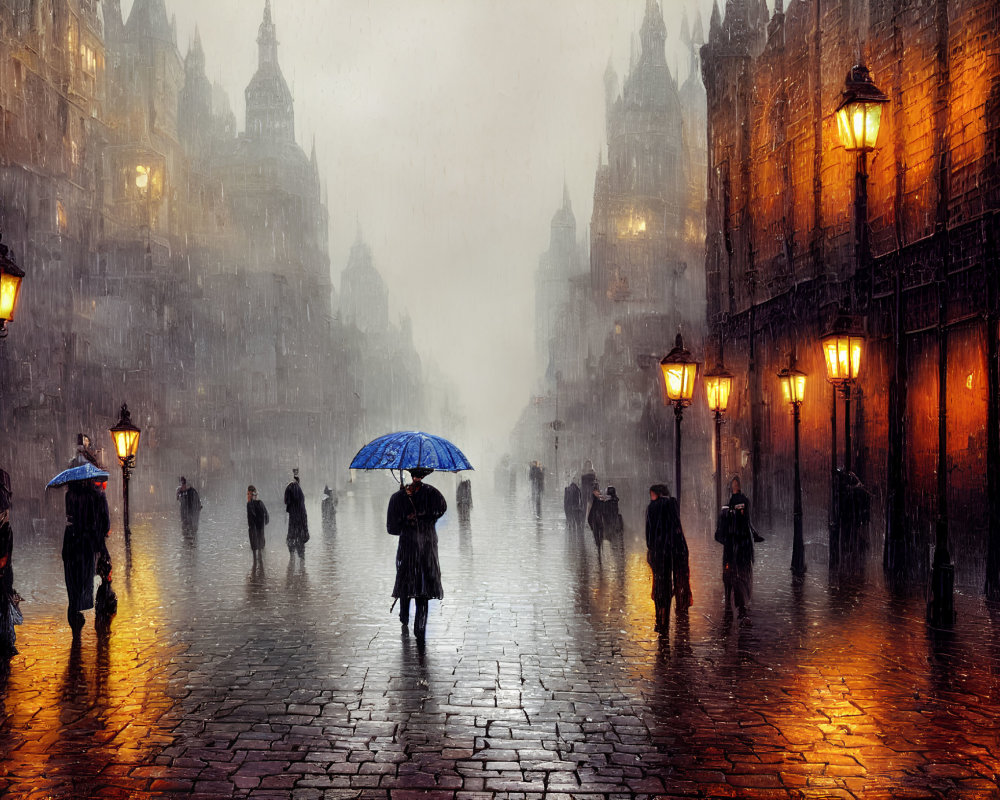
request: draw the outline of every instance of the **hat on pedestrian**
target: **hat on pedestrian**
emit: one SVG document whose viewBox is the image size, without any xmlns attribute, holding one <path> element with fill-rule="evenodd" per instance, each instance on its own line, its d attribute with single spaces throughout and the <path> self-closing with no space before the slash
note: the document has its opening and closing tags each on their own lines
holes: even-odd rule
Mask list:
<svg viewBox="0 0 1000 800">
<path fill-rule="evenodd" d="M 656 494 L 659 497 L 670 497 L 670 493 L 669 489 L 666 485 L 662 484 L 655 484 L 651 485 L 649 491 Z"/>
<path fill-rule="evenodd" d="M 411 476 L 415 479 L 421 480 L 430 474 L 435 471 L 431 468 L 413 468 L 408 470 Z"/>
<path fill-rule="evenodd" d="M 299 468 L 293 468 L 292 473 L 293 471 L 293 477 L 299 477 Z"/>
</svg>

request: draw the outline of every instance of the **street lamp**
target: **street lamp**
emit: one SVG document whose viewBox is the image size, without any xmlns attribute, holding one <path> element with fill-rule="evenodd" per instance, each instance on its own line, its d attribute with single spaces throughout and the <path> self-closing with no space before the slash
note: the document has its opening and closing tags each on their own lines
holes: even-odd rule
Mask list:
<svg viewBox="0 0 1000 800">
<path fill-rule="evenodd" d="M 135 465 L 135 457 L 139 442 L 140 434 L 140 429 L 132 423 L 127 404 L 123 402 L 117 424 L 109 429 L 112 436 L 118 458 L 122 468 L 123 486 L 124 532 L 127 539 L 131 536 L 129 522 L 129 493 L 128 489 L 130 474 Z"/>
<path fill-rule="evenodd" d="M 715 415 L 715 442 L 716 514 L 718 514 L 722 504 L 722 469 L 721 446 L 721 432 L 723 421 L 723 416 L 727 409 L 733 381 L 733 375 L 725 369 L 720 361 L 713 369 L 705 372 L 704 379 L 709 410 Z"/>
<path fill-rule="evenodd" d="M 837 388 L 842 390 L 845 401 L 845 473 L 852 471 L 851 419 L 850 412 L 851 387 L 859 376 L 864 350 L 864 334 L 859 319 L 851 315 L 845 310 L 841 310 L 821 341 L 827 380 L 832 385 L 831 422 L 831 489 L 828 521 L 829 529 L 829 556 L 831 564 L 839 563 L 841 547 L 840 500 L 837 469 Z"/>
<path fill-rule="evenodd" d="M 699 364 L 694 361 L 690 352 L 684 348 L 682 336 L 679 332 L 675 340 L 675 346 L 660 362 L 665 388 L 664 405 L 673 404 L 675 416 L 675 492 L 679 506 L 681 491 L 681 424 L 683 409 L 691 404 Z"/>
<path fill-rule="evenodd" d="M 8 247 L 0 242 L 0 339 L 8 334 L 6 324 L 13 319 L 22 280 L 25 275 L 24 271 L 15 263 Z"/>
<path fill-rule="evenodd" d="M 778 373 L 785 401 L 790 405 L 793 416 L 794 440 L 794 497 L 793 520 L 793 545 L 791 571 L 795 577 L 802 577 L 806 571 L 802 523 L 802 507 L 800 469 L 800 439 L 799 435 L 800 419 L 800 407 L 804 397 L 806 375 L 796 368 L 794 352 L 789 358 L 789 365 Z"/>
</svg>

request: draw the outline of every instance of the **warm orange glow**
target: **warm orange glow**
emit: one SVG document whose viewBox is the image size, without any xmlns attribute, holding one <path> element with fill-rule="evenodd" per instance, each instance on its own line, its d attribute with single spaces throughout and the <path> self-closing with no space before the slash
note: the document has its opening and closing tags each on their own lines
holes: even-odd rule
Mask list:
<svg viewBox="0 0 1000 800">
<path fill-rule="evenodd" d="M 684 401 L 690 402 L 693 396 L 695 379 L 697 372 L 697 364 L 693 363 L 685 364 L 661 364 L 666 387 L 667 397 L 671 402 Z"/>
<path fill-rule="evenodd" d="M 11 274 L 6 271 L 0 270 L 0 321 L 8 321 L 13 320 L 22 279 L 22 276 L 15 274 Z"/>
<path fill-rule="evenodd" d="M 882 107 L 882 103 L 857 102 L 841 107 L 837 112 L 838 130 L 841 142 L 848 151 L 873 150 L 876 146 L 880 127 Z"/>
<path fill-rule="evenodd" d="M 725 413 L 727 409 L 734 376 L 718 367 L 710 372 L 705 374 L 704 379 L 709 410 L 714 413 Z"/>
<path fill-rule="evenodd" d="M 140 435 L 140 431 L 136 430 L 134 431 L 118 431 L 113 433 L 113 437 L 117 454 L 119 459 L 123 459 L 134 456 L 137 450 Z"/>
<path fill-rule="evenodd" d="M 151 168 L 143 165 L 140 165 L 135 167 L 135 185 L 140 191 L 144 192 L 149 188 L 151 173 Z"/>
<path fill-rule="evenodd" d="M 786 369 L 781 371 L 778 376 L 781 384 L 785 402 L 791 405 L 797 405 L 803 402 L 805 389 L 805 374 L 793 369 Z"/>
<path fill-rule="evenodd" d="M 833 332 L 824 337 L 822 344 L 828 380 L 833 383 L 839 383 L 856 380 L 859 374 L 862 359 L 864 338 L 859 333 Z"/>
<path fill-rule="evenodd" d="M 874 83 L 867 68 L 862 63 L 853 67 L 848 74 L 841 102 L 836 111 L 838 130 L 842 144 L 849 151 L 863 152 L 873 150 L 876 146 L 881 122 L 882 106 L 888 103 L 888 98 Z"/>
</svg>

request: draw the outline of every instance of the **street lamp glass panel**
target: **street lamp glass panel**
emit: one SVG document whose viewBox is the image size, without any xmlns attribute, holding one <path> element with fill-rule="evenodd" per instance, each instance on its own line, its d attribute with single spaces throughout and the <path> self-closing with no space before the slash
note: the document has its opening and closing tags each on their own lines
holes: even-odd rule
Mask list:
<svg viewBox="0 0 1000 800">
<path fill-rule="evenodd" d="M 830 334 L 823 339 L 823 349 L 828 381 L 835 383 L 857 380 L 862 360 L 864 337 L 859 335 L 844 332 Z"/>
<path fill-rule="evenodd" d="M 136 454 L 140 436 L 140 432 L 137 428 L 136 430 L 122 430 L 112 431 L 112 433 L 118 458 L 122 460 L 132 457 Z"/>
<path fill-rule="evenodd" d="M 837 113 L 838 129 L 841 141 L 845 148 L 850 151 L 871 150 L 876 147 L 881 120 L 882 104 L 870 102 L 853 102 L 840 108 Z"/>
<path fill-rule="evenodd" d="M 136 166 L 135 185 L 141 191 L 146 191 L 149 186 L 150 176 L 150 168 L 142 165 Z"/>
<path fill-rule="evenodd" d="M 689 403 L 693 397 L 694 387 L 697 371 L 697 364 L 692 362 L 688 363 L 661 363 L 661 369 L 663 373 L 666 389 L 667 397 L 670 402 L 675 402 Z"/>
<path fill-rule="evenodd" d="M 790 405 L 797 405 L 802 403 L 804 398 L 805 384 L 806 375 L 792 367 L 791 369 L 783 369 L 778 375 L 782 388 L 783 395 L 786 402 Z"/>
<path fill-rule="evenodd" d="M 13 319 L 20 287 L 23 276 L 9 273 L 0 268 L 0 321 L 6 322 Z"/>
<path fill-rule="evenodd" d="M 728 374 L 706 374 L 704 378 L 709 409 L 712 413 L 725 413 L 727 409 L 732 386 L 733 378 Z"/>
</svg>

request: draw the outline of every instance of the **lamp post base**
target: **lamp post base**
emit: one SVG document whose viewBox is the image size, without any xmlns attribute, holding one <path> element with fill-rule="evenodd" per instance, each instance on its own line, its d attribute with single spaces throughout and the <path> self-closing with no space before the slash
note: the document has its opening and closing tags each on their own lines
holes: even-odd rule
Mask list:
<svg viewBox="0 0 1000 800">
<path fill-rule="evenodd" d="M 927 615 L 927 622 L 934 627 L 941 628 L 951 627 L 956 621 L 956 614 L 954 606 L 954 565 L 950 563 L 942 563 L 933 565 L 931 580 L 931 599 L 928 604 Z"/>
</svg>

